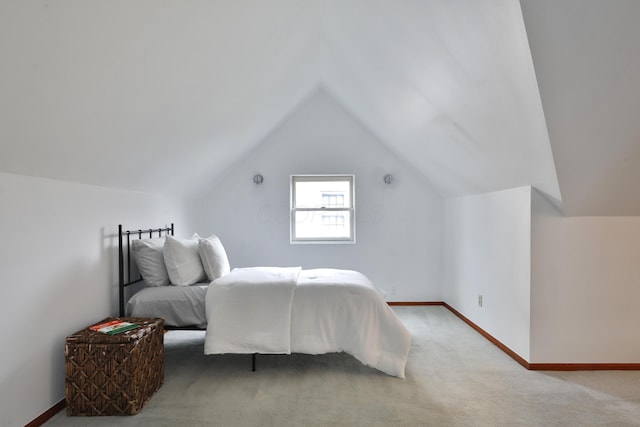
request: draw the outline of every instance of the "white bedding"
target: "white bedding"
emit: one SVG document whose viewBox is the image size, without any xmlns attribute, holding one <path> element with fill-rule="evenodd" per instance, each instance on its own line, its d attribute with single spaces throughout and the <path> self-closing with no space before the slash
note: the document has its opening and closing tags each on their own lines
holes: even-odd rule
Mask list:
<svg viewBox="0 0 640 427">
<path fill-rule="evenodd" d="M 333 352 L 347 352 L 363 363 L 391 375 L 404 378 L 411 338 L 409 332 L 383 299 L 379 292 L 363 274 L 354 271 L 330 269 L 303 270 L 296 268 L 257 267 L 249 269 L 237 269 L 211 283 L 207 292 L 205 305 L 208 325 L 205 341 L 205 354 L 232 353 L 298 353 L 319 354 Z"/>
<path fill-rule="evenodd" d="M 236 353 L 291 353 L 290 338 L 291 306 L 300 268 L 255 267 L 236 269 L 210 283 L 206 298 L 206 309 L 208 324 L 205 341 L 205 354 Z"/>
</svg>

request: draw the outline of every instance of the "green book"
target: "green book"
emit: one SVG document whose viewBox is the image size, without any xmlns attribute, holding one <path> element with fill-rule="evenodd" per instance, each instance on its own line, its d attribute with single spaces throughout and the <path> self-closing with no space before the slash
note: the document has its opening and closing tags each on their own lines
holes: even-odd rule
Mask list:
<svg viewBox="0 0 640 427">
<path fill-rule="evenodd" d="M 140 327 L 137 324 L 128 322 L 122 322 L 118 324 L 113 326 L 107 331 L 104 332 L 109 335 L 113 335 L 126 331 L 134 329 Z"/>
</svg>

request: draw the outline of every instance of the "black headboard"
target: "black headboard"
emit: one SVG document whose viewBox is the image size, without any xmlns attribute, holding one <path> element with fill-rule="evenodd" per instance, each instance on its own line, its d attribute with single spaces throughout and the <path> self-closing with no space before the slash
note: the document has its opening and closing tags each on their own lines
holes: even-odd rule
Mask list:
<svg viewBox="0 0 640 427">
<path fill-rule="evenodd" d="M 142 229 L 134 230 L 123 230 L 121 223 L 118 227 L 119 243 L 119 316 L 125 316 L 125 288 L 141 281 L 143 281 L 138 272 L 132 280 L 131 257 L 130 251 L 131 247 L 131 241 L 137 239 L 160 237 L 167 234 L 174 235 L 174 225 L 172 222 L 171 225 L 157 228 Z"/>
</svg>

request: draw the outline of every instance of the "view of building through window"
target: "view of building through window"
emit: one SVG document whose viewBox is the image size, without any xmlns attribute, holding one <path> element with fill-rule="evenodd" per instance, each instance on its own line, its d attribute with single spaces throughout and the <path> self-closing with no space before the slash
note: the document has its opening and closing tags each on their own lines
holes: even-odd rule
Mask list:
<svg viewBox="0 0 640 427">
<path fill-rule="evenodd" d="M 292 209 L 291 215 L 292 225 L 292 241 L 354 241 L 353 224 L 353 176 L 349 175 L 345 176 L 321 175 L 309 176 L 308 175 L 292 176 L 292 185 L 291 189 Z"/>
</svg>

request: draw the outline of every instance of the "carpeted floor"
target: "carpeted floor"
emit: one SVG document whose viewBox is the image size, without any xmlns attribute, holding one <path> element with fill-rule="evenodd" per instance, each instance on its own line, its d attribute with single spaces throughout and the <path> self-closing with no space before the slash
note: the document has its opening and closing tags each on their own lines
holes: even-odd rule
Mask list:
<svg viewBox="0 0 640 427">
<path fill-rule="evenodd" d="M 412 345 L 404 381 L 363 366 L 348 354 L 334 354 L 317 356 L 299 355 L 258 356 L 256 373 L 250 371 L 250 356 L 241 355 L 203 356 L 203 332 L 168 332 L 165 337 L 165 383 L 138 415 L 118 417 L 68 417 L 64 411 L 53 417 L 46 426 L 337 426 L 640 426 L 640 371 L 529 372 L 507 356 L 443 307 L 393 307 L 412 334 Z"/>
</svg>

